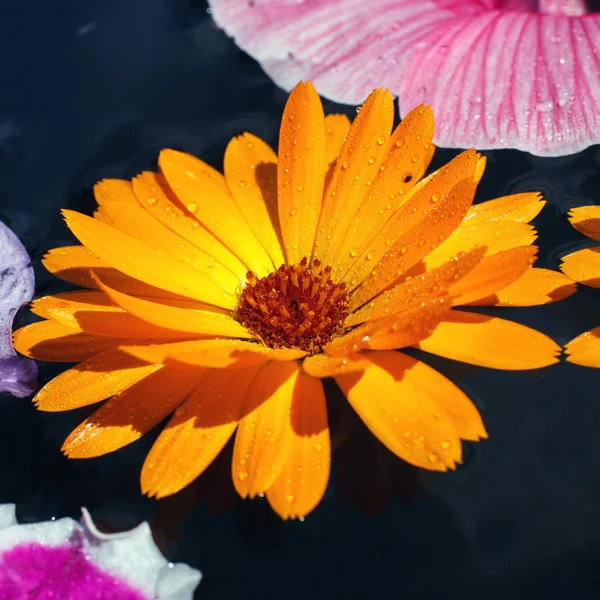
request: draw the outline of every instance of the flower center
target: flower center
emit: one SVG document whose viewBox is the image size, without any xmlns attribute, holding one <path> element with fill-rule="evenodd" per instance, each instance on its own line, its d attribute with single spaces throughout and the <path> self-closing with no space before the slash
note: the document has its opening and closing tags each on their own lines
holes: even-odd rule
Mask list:
<svg viewBox="0 0 600 600">
<path fill-rule="evenodd" d="M 308 260 L 304 257 L 298 265 L 287 266 L 283 265 L 265 277 L 259 278 L 252 272 L 247 272 L 247 283 L 240 295 L 239 302 L 235 312 L 236 319 L 265 344 L 272 348 L 298 348 L 312 354 L 318 353 L 326 343 L 343 332 L 343 323 L 348 313 L 349 301 L 345 283 L 334 283 L 331 279 L 331 266 L 320 269 L 320 260 L 314 259 L 309 267 Z"/>
</svg>

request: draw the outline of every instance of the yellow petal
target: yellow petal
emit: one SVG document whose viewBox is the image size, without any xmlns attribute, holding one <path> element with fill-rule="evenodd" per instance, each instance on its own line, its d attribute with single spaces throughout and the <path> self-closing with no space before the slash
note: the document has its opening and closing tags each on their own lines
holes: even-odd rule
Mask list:
<svg viewBox="0 0 600 600">
<path fill-rule="evenodd" d="M 567 277 L 559 272 L 541 268 L 529 268 L 513 283 L 492 295 L 469 304 L 483 306 L 535 306 L 559 301 L 573 294 L 576 290 L 576 285 Z"/>
<path fill-rule="evenodd" d="M 535 259 L 538 247 L 532 246 L 523 246 L 500 252 L 482 259 L 471 272 L 461 279 L 449 289 L 449 293 L 452 297 L 452 301 L 454 306 L 470 303 L 487 297 L 505 288 L 519 279 L 531 266 Z"/>
<path fill-rule="evenodd" d="M 28 325 L 14 332 L 13 337 L 13 343 L 16 350 L 26 356 L 39 360 L 57 362 L 78 362 L 89 358 L 103 351 L 117 346 L 122 340 L 84 333 L 53 320 L 45 320 Z"/>
<path fill-rule="evenodd" d="M 99 208 L 99 212 L 107 219 L 103 221 L 140 241 L 198 270 L 202 276 L 210 276 L 212 282 L 221 286 L 226 292 L 233 294 L 239 285 L 239 278 L 219 262 L 166 227 L 141 207 L 138 203 L 128 204 L 117 202 L 112 202 Z"/>
<path fill-rule="evenodd" d="M 291 361 L 299 359 L 306 355 L 306 352 L 300 350 L 283 348 L 279 349 L 273 349 L 254 343 L 246 341 L 226 339 L 216 339 L 212 340 L 203 340 L 166 344 L 127 346 L 121 346 L 124 350 L 133 356 L 149 362 L 162 363 L 176 361 L 199 366 L 215 368 L 241 368 L 257 364 L 261 364 L 270 360 L 281 361 Z"/>
<path fill-rule="evenodd" d="M 337 270 L 338 276 L 346 273 L 366 248 L 381 231 L 386 223 L 403 202 L 407 193 L 419 180 L 424 173 L 430 157 L 429 150 L 432 146 L 433 126 L 433 116 L 430 107 L 419 106 L 411 111 L 402 121 L 392 135 L 378 164 L 379 168 L 364 193 L 363 199 L 356 205 L 349 205 L 345 210 L 350 212 L 354 217 L 354 224 L 345 231 L 341 242 L 335 249 L 335 257 L 332 263 Z M 369 162 L 377 157 L 373 155 L 366 160 Z"/>
<path fill-rule="evenodd" d="M 173 339 L 189 337 L 183 333 L 157 326 L 147 322 L 129 313 L 113 303 L 105 293 L 97 291 L 74 291 L 44 297 L 33 301 L 31 309 L 33 313 L 45 318 L 57 321 L 77 331 L 113 338 L 162 338 Z"/>
<path fill-rule="evenodd" d="M 164 328 L 170 331 L 184 332 L 206 336 L 249 338 L 253 336 L 241 325 L 229 315 L 210 310 L 209 305 L 189 302 L 187 305 L 183 303 L 174 304 L 170 301 L 161 302 L 154 300 L 125 295 L 104 285 L 100 282 L 101 287 L 107 296 L 117 305 L 135 317 L 162 329 Z"/>
<path fill-rule="evenodd" d="M 325 174 L 327 169 L 325 143 L 325 125 L 323 111 L 320 99 L 311 83 L 300 82 L 290 94 L 283 113 L 279 139 L 277 180 L 278 184 L 278 212 L 284 248 L 288 264 L 298 264 L 303 257 L 311 258 L 321 207 Z"/>
<path fill-rule="evenodd" d="M 266 365 L 260 370 L 247 393 L 242 406 L 242 416 L 236 435 L 232 463 L 232 476 L 234 485 L 238 493 L 242 498 L 255 496 L 266 492 L 279 475 L 287 459 L 292 439 L 290 413 L 300 366 L 295 362 L 287 363 L 273 362 Z"/>
<path fill-rule="evenodd" d="M 585 235 L 597 241 L 600 241 L 600 206 L 594 205 L 590 206 L 583 206 L 571 209 L 569 213 L 569 220 L 576 229 Z"/>
<path fill-rule="evenodd" d="M 103 281 L 115 289 L 127 294 L 152 297 L 168 298 L 180 298 L 182 297 L 142 282 L 115 269 L 100 259 L 84 246 L 71 246 L 52 249 L 42 258 L 42 263 L 49 272 L 64 280 L 79 286 L 92 289 L 99 289 L 98 283 L 94 279 L 92 272 L 101 277 Z"/>
<path fill-rule="evenodd" d="M 330 114 L 325 117 L 326 149 L 326 162 L 329 164 L 333 163 L 339 156 L 351 126 L 351 122 L 347 116 L 343 114 Z"/>
<path fill-rule="evenodd" d="M 334 258 L 344 237 L 354 219 L 355 213 L 364 196 L 369 192 L 374 179 L 382 164 L 382 160 L 387 152 L 393 120 L 393 103 L 391 95 L 387 90 L 378 89 L 373 91 L 363 104 L 349 131 L 339 157 L 324 195 L 322 210 L 315 242 L 314 255 L 324 264 L 334 267 L 333 277 L 339 279 Z"/>
<path fill-rule="evenodd" d="M 193 215 L 197 210 L 197 204 L 191 203 L 186 208 L 179 201 L 163 175 L 151 172 L 144 172 L 133 179 L 133 190 L 140 205 L 166 228 L 173 231 L 192 245 L 194 249 L 188 252 L 188 257 L 195 255 L 199 257 L 205 255 L 211 257 L 210 264 L 217 263 L 236 276 L 236 280 L 244 279 L 247 269 L 237 256 L 222 243 L 202 224 Z M 195 247 L 202 252 L 195 252 Z"/>
<path fill-rule="evenodd" d="M 219 370 L 208 372 L 190 396 L 177 410 L 151 449 L 142 468 L 141 479 L 142 493 L 160 498 L 176 493 L 193 481 L 208 467 L 232 435 L 238 423 L 243 399 L 259 367 L 255 366 L 237 370 L 234 377 L 228 370 Z"/>
<path fill-rule="evenodd" d="M 135 441 L 156 426 L 184 401 L 201 379 L 203 370 L 194 368 L 162 367 L 111 398 L 75 429 L 64 442 L 62 450 L 69 458 L 92 458 L 114 451 Z"/>
<path fill-rule="evenodd" d="M 571 341 L 564 347 L 567 354 L 567 361 L 583 366 L 600 368 L 600 326 L 593 329 L 582 334 Z"/>
<path fill-rule="evenodd" d="M 448 237 L 460 223 L 466 211 L 471 204 L 475 193 L 475 185 L 470 178 L 460 182 L 444 197 L 427 209 L 423 209 L 418 195 L 398 212 L 403 214 L 405 207 L 411 213 L 410 207 L 413 203 L 420 208 L 420 213 L 412 226 L 403 232 L 385 252 L 382 257 L 379 241 L 372 244 L 365 255 L 355 265 L 348 275 L 350 287 L 360 284 L 358 288 L 351 294 L 350 309 L 356 309 L 393 283 L 397 278 L 426 256 Z M 370 265 L 369 252 L 375 252 L 378 262 Z M 465 249 L 461 248 L 454 256 Z"/>
<path fill-rule="evenodd" d="M 224 176 L 202 161 L 188 154 L 170 149 L 166 149 L 160 152 L 158 162 L 161 170 L 171 188 L 180 200 L 188 209 L 192 207 L 194 216 L 245 264 L 251 270 L 260 276 L 265 275 L 272 270 L 273 266 L 270 258 L 251 230 L 236 204 L 227 187 Z"/>
<path fill-rule="evenodd" d="M 525 192 L 502 197 L 473 205 L 465 217 L 465 225 L 470 227 L 486 222 L 493 222 L 506 221 L 527 223 L 537 216 L 546 203 L 539 192 Z"/>
<path fill-rule="evenodd" d="M 68 226 L 77 238 L 91 251 L 110 265 L 128 275 L 170 292 L 227 308 L 234 308 L 237 300 L 209 277 L 195 268 L 177 260 L 161 250 L 153 247 L 97 220 L 69 210 L 62 210 Z"/>
<path fill-rule="evenodd" d="M 463 223 L 440 245 L 422 259 L 428 271 L 445 263 L 461 252 L 468 252 L 479 247 L 485 247 L 485 256 L 490 256 L 504 250 L 533 244 L 536 238 L 536 231 L 531 225 L 524 223 L 503 221 L 482 223 L 474 227 L 468 227 Z"/>
<path fill-rule="evenodd" d="M 105 179 L 98 182 L 94 185 L 94 196 L 99 206 L 112 202 L 123 202 L 136 204 L 136 199 L 133 193 L 132 186 L 130 181 L 115 179 Z"/>
<path fill-rule="evenodd" d="M 596 288 L 600 288 L 600 247 L 592 247 L 573 252 L 563 258 L 560 267 L 563 272 L 574 281 Z"/>
<path fill-rule="evenodd" d="M 371 431 L 394 453 L 407 462 L 426 469 L 444 471 L 461 461 L 461 447 L 459 429 L 466 429 L 480 437 L 485 437 L 485 431 L 476 410 L 462 391 L 440 374 L 420 361 L 401 353 L 385 351 L 370 354 L 371 365 L 364 372 L 338 376 L 336 381 L 355 410 Z M 456 414 L 465 415 L 468 426 L 464 424 L 458 427 Z M 448 406 L 453 408 L 446 412 Z"/>
<path fill-rule="evenodd" d="M 39 410 L 53 412 L 68 410 L 92 404 L 113 396 L 159 369 L 161 365 L 149 365 L 115 348 L 111 348 L 96 355 L 57 376 L 44 386 L 33 399 Z"/>
<path fill-rule="evenodd" d="M 292 438 L 289 455 L 279 476 L 266 494 L 268 502 L 281 518 L 285 519 L 305 516 L 317 506 L 326 491 L 330 470 L 330 440 L 324 391 L 321 382 L 300 372 L 296 385 L 290 414 Z"/>
<path fill-rule="evenodd" d="M 553 340 L 538 331 L 514 322 L 485 315 L 458 311 L 453 311 L 439 323 L 431 336 L 418 344 L 418 348 L 437 355 L 475 365 L 504 370 L 526 370 L 540 368 L 556 363 L 560 348 Z"/>
<path fill-rule="evenodd" d="M 406 279 L 389 290 L 383 292 L 355 312 L 350 314 L 344 324 L 347 328 L 364 322 L 382 318 L 397 313 L 410 307 L 420 299 L 429 299 L 445 295 L 450 286 L 469 274 L 482 259 L 485 249 L 479 248 L 467 253 L 463 253 L 436 269 Z"/>
<path fill-rule="evenodd" d="M 224 159 L 224 172 L 227 184 L 237 205 L 256 237 L 261 243 L 271 258 L 273 265 L 277 267 L 285 262 L 280 233 L 277 199 L 277 157 L 273 150 L 262 140 L 248 133 L 244 133 L 230 141 L 226 149 Z"/>
</svg>

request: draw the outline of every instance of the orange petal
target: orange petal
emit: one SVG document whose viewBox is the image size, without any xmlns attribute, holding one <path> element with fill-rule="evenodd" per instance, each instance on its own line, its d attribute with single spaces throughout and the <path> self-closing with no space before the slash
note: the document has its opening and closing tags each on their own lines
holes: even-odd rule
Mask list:
<svg viewBox="0 0 600 600">
<path fill-rule="evenodd" d="M 434 270 L 412 277 L 408 277 L 401 283 L 382 293 L 359 309 L 349 315 L 344 324 L 347 328 L 364 322 L 382 318 L 397 313 L 410 307 L 420 299 L 430 299 L 444 295 L 450 286 L 469 274 L 481 260 L 485 250 L 480 248 L 467 253 L 463 253 Z"/>
<path fill-rule="evenodd" d="M 155 326 L 132 315 L 113 303 L 104 293 L 95 291 L 75 291 L 48 296 L 35 300 L 32 304 L 31 309 L 33 313 L 45 318 L 54 320 L 64 324 L 75 332 L 81 332 L 114 338 L 162 338 L 173 339 L 189 337 L 180 332 Z"/>
<path fill-rule="evenodd" d="M 333 163 L 340 155 L 343 145 L 348 135 L 351 125 L 349 118 L 344 114 L 330 114 L 325 117 L 326 151 L 326 162 L 329 164 Z"/>
<path fill-rule="evenodd" d="M 444 197 L 426 209 L 421 208 L 421 214 L 412 227 L 404 232 L 381 256 L 381 247 L 379 242 L 374 242 L 348 275 L 350 286 L 360 285 L 353 293 L 350 300 L 350 308 L 355 310 L 391 284 L 403 273 L 426 256 L 449 236 L 460 223 L 466 211 L 472 202 L 476 186 L 470 178 L 459 183 Z M 368 269 L 370 252 L 374 252 L 375 245 L 378 249 L 376 253 L 382 258 Z M 418 195 L 404 207 L 408 207 L 415 202 L 415 206 L 421 206 Z M 398 213 L 404 213 L 402 208 Z"/>
<path fill-rule="evenodd" d="M 227 292 L 207 275 L 190 265 L 181 262 L 166 253 L 101 222 L 73 211 L 62 210 L 68 226 L 77 238 L 90 250 L 100 258 L 115 268 L 130 276 L 170 292 L 227 308 L 234 308 L 236 304 L 235 296 Z"/>
<path fill-rule="evenodd" d="M 158 161 L 161 170 L 170 186 L 180 200 L 188 209 L 192 208 L 193 215 L 245 264 L 251 270 L 260 276 L 265 275 L 273 269 L 272 261 L 251 230 L 236 204 L 227 187 L 224 176 L 202 161 L 188 154 L 170 149 L 161 150 Z"/>
<path fill-rule="evenodd" d="M 413 345 L 429 336 L 439 322 L 451 309 L 451 303 L 447 297 L 433 297 L 418 302 L 413 306 L 396 314 L 377 320 L 371 321 L 355 328 L 345 335 L 335 339 L 324 348 L 328 354 L 338 356 L 346 356 L 364 349 L 382 350 L 400 348 Z"/>
<path fill-rule="evenodd" d="M 273 362 L 266 365 L 259 371 L 243 402 L 242 411 L 243 417 L 240 422 L 236 435 L 232 463 L 232 475 L 234 486 L 242 498 L 255 496 L 264 493 L 273 483 L 281 471 L 287 458 L 292 440 L 292 432 L 290 422 L 290 413 L 300 366 L 296 362 L 288 363 Z"/>
<path fill-rule="evenodd" d="M 163 302 L 126 295 L 100 283 L 101 287 L 105 293 L 113 302 L 135 318 L 151 324 L 156 327 L 165 328 L 170 331 L 184 332 L 207 336 L 214 336 L 248 338 L 253 337 L 244 327 L 228 315 L 208 309 L 209 305 L 193 304 L 179 306 Z"/>
<path fill-rule="evenodd" d="M 418 348 L 437 355 L 475 365 L 504 370 L 526 370 L 544 367 L 556 363 L 560 348 L 553 340 L 538 331 L 514 322 L 485 315 L 459 311 L 453 311 L 439 323 L 431 336 L 418 344 Z"/>
<path fill-rule="evenodd" d="M 215 368 L 241 368 L 257 364 L 261 364 L 270 360 L 281 361 L 291 361 L 299 359 L 306 355 L 306 352 L 295 349 L 272 349 L 252 342 L 227 339 L 214 339 L 145 346 L 122 346 L 123 350 L 138 358 L 150 362 L 161 363 L 176 361 L 199 366 Z"/>
<path fill-rule="evenodd" d="M 140 206 L 137 200 L 135 204 L 112 202 L 99 208 L 99 212 L 107 218 L 106 223 L 164 253 L 194 268 L 204 276 L 209 276 L 212 282 L 218 284 L 228 293 L 233 294 L 239 285 L 239 277 L 226 268 L 219 262 L 166 227 Z"/>
<path fill-rule="evenodd" d="M 580 250 L 563 257 L 560 267 L 563 272 L 574 281 L 596 288 L 600 288 L 600 247 L 593 247 Z"/>
<path fill-rule="evenodd" d="M 238 423 L 243 399 L 259 367 L 256 366 L 237 370 L 234 377 L 228 370 L 217 370 L 208 373 L 188 398 L 177 410 L 151 449 L 142 468 L 141 485 L 143 493 L 160 498 L 176 493 L 197 478 L 210 464 L 221 450 L 233 433 Z"/>
<path fill-rule="evenodd" d="M 278 211 L 284 248 L 288 264 L 298 264 L 303 257 L 311 258 L 316 230 L 321 208 L 325 175 L 327 169 L 325 143 L 325 127 L 323 111 L 320 99 L 311 83 L 300 82 L 292 91 L 285 106 L 280 129 L 278 154 L 279 158 L 277 175 L 278 189 Z"/>
<path fill-rule="evenodd" d="M 162 174 L 144 172 L 133 179 L 133 190 L 140 205 L 167 229 L 173 231 L 202 252 L 188 251 L 188 258 L 194 255 L 201 256 L 206 255 L 211 257 L 211 264 L 216 261 L 235 275 L 237 279 L 244 278 L 247 269 L 240 259 L 225 246 L 203 225 L 193 215 L 197 206 L 193 203 L 184 208 Z"/>
<path fill-rule="evenodd" d="M 13 333 L 13 342 L 15 349 L 26 356 L 39 360 L 58 362 L 78 362 L 89 358 L 105 350 L 115 347 L 121 340 L 79 332 L 61 323 L 51 320 L 46 320 L 27 325 Z"/>
<path fill-rule="evenodd" d="M 424 173 L 430 157 L 429 153 L 433 134 L 433 114 L 429 107 L 419 106 L 411 111 L 402 121 L 392 135 L 378 164 L 379 169 L 363 194 L 363 198 L 358 204 L 347 207 L 356 222 L 360 221 L 360 226 L 348 226 L 335 250 L 335 257 L 331 263 L 337 269 L 338 277 L 346 273 L 362 252 L 381 231 L 386 223 L 403 202 L 408 191 L 417 183 Z M 368 162 L 377 157 L 373 156 L 368 158 Z"/>
<path fill-rule="evenodd" d="M 472 302 L 485 298 L 505 288 L 513 283 L 529 269 L 535 260 L 538 247 L 532 246 L 523 246 L 499 252 L 499 253 L 483 258 L 471 272 L 450 287 L 449 293 L 452 297 L 452 302 L 455 306 Z"/>
<path fill-rule="evenodd" d="M 285 262 L 281 241 L 277 202 L 277 156 L 267 143 L 249 133 L 245 133 L 229 141 L 224 158 L 224 171 L 227 184 L 237 205 L 256 237 L 260 241 L 271 258 L 273 265 L 277 267 Z"/>
<path fill-rule="evenodd" d="M 473 205 L 465 217 L 465 225 L 469 227 L 478 225 L 484 222 L 491 222 L 506 221 L 528 223 L 538 215 L 546 203 L 539 192 L 525 192 L 502 197 Z"/>
<path fill-rule="evenodd" d="M 194 368 L 162 367 L 116 395 L 98 409 L 72 432 L 64 442 L 62 450 L 69 458 L 92 458 L 114 451 L 135 441 L 156 426 L 183 402 L 202 378 L 203 370 Z"/>
<path fill-rule="evenodd" d="M 600 241 L 600 206 L 593 205 L 591 206 L 583 206 L 571 209 L 569 213 L 569 220 L 576 229 L 585 235 L 597 241 Z"/>
<path fill-rule="evenodd" d="M 131 182 L 126 180 L 114 179 L 105 179 L 98 182 L 94 186 L 94 195 L 99 207 L 110 202 L 122 202 L 136 204 L 136 199 L 133 193 Z"/>
<path fill-rule="evenodd" d="M 600 326 L 593 329 L 582 334 L 571 341 L 564 347 L 567 354 L 567 361 L 583 366 L 600 368 Z"/>
<path fill-rule="evenodd" d="M 369 357 L 371 364 L 363 373 L 338 376 L 336 381 L 355 410 L 371 431 L 394 453 L 404 460 L 414 465 L 431 470 L 445 471 L 461 461 L 461 446 L 459 429 L 466 429 L 480 437 L 486 437 L 480 418 L 465 394 L 439 373 L 418 360 L 398 352 L 383 351 L 371 353 Z M 455 414 L 465 415 L 468 425 L 458 425 Z M 452 407 L 451 411 L 446 412 L 446 406 Z"/>
<path fill-rule="evenodd" d="M 362 371 L 370 365 L 368 358 L 368 353 L 353 353 L 349 352 L 344 355 L 331 355 L 324 353 L 317 354 L 306 358 L 302 361 L 303 370 L 309 375 L 315 378 L 326 378 L 358 371 Z"/>
<path fill-rule="evenodd" d="M 487 306 L 535 306 L 559 301 L 573 294 L 576 290 L 576 285 L 567 277 L 559 272 L 541 268 L 529 268 L 513 283 L 492 295 L 471 303 L 472 305 Z"/>
<path fill-rule="evenodd" d="M 128 294 L 152 297 L 162 297 L 181 298 L 179 296 L 139 281 L 115 269 L 100 259 L 84 246 L 71 246 L 52 249 L 42 258 L 42 263 L 49 272 L 64 280 L 79 286 L 92 289 L 100 289 L 93 277 L 91 271 L 102 277 L 103 281 L 115 289 Z"/>
<path fill-rule="evenodd" d="M 161 365 L 149 365 L 115 348 L 111 348 L 96 355 L 57 376 L 44 386 L 33 399 L 39 410 L 53 412 L 68 410 L 92 404 L 113 396 L 159 369 Z"/>
<path fill-rule="evenodd" d="M 479 247 L 485 247 L 485 256 L 490 256 L 504 250 L 533 244 L 537 236 L 534 228 L 527 223 L 503 221 L 482 223 L 474 227 L 468 227 L 462 223 L 446 240 L 423 259 L 428 271 L 445 263 L 461 252 L 467 252 Z"/>
<path fill-rule="evenodd" d="M 288 457 L 278 478 L 266 494 L 268 502 L 281 518 L 285 519 L 305 516 L 315 508 L 323 497 L 328 484 L 330 469 L 330 440 L 324 391 L 320 381 L 300 373 L 296 385 L 291 410 L 291 429 L 293 437 Z"/>
<path fill-rule="evenodd" d="M 323 208 L 315 241 L 314 255 L 324 264 L 333 266 L 336 275 L 334 259 L 339 247 L 355 217 L 355 213 L 363 198 L 368 192 L 387 152 L 394 115 L 392 95 L 387 90 L 375 89 L 364 102 L 347 135 L 327 188 L 324 193 Z"/>
</svg>

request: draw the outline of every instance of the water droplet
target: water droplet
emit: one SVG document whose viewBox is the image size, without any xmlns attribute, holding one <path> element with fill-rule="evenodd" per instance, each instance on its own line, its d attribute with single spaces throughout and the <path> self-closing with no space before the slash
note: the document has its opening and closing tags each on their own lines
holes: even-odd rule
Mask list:
<svg viewBox="0 0 600 600">
<path fill-rule="evenodd" d="M 183 416 L 185 415 L 187 411 L 185 407 L 180 406 L 174 411 L 175 416 Z"/>
<path fill-rule="evenodd" d="M 292 216 L 296 215 L 297 213 L 298 212 L 296 207 L 294 207 L 289 211 L 289 215 Z"/>
<path fill-rule="evenodd" d="M 404 146 L 405 142 L 404 138 L 399 138 L 395 143 L 396 147 L 400 147 Z"/>
<path fill-rule="evenodd" d="M 344 161 L 342 164 L 342 168 L 344 169 L 348 169 L 349 165 L 349 161 Z"/>
<path fill-rule="evenodd" d="M 440 194 L 436 193 L 434 193 L 431 197 L 431 202 L 433 203 L 437 203 L 440 199 L 441 198 Z"/>
<path fill-rule="evenodd" d="M 318 443 L 316 444 L 315 445 L 315 450 L 318 452 L 322 451 L 323 447 L 322 444 Z"/>
<path fill-rule="evenodd" d="M 380 136 L 379 138 L 378 136 L 377 143 L 379 145 L 383 145 L 385 142 L 385 138 L 384 136 Z"/>
<path fill-rule="evenodd" d="M 241 481 L 243 481 L 247 479 L 248 477 L 248 473 L 244 471 L 242 471 L 238 473 L 238 479 Z"/>
<path fill-rule="evenodd" d="M 447 450 L 451 447 L 451 445 L 450 441 L 442 441 L 441 444 L 442 449 Z"/>
<path fill-rule="evenodd" d="M 433 463 L 437 462 L 439 458 L 437 454 L 436 453 L 432 453 L 430 454 L 429 454 L 428 458 L 431 463 Z"/>
<path fill-rule="evenodd" d="M 289 494 L 285 496 L 285 498 L 286 502 L 291 504 L 292 503 L 295 501 L 295 496 L 291 494 Z"/>
<path fill-rule="evenodd" d="M 416 154 L 412 156 L 411 159 L 412 162 L 415 163 L 419 162 L 420 157 L 418 157 L 420 156 Z"/>
<path fill-rule="evenodd" d="M 373 164 L 374 164 L 376 159 L 375 158 L 374 156 L 370 156 L 368 159 L 368 163 L 372 165 Z"/>
<path fill-rule="evenodd" d="M 406 246 L 402 246 L 400 250 L 401 254 L 406 254 L 407 250 L 408 252 L 408 247 Z"/>
<path fill-rule="evenodd" d="M 191 202 L 187 204 L 187 208 L 189 212 L 194 213 L 196 213 L 198 210 L 198 204 L 195 202 Z"/>
<path fill-rule="evenodd" d="M 536 110 L 543 113 L 551 111 L 554 107 L 554 103 L 550 100 L 546 100 L 546 101 L 541 102 L 536 105 Z"/>
<path fill-rule="evenodd" d="M 360 250 L 355 248 L 350 250 L 350 256 L 353 257 L 357 257 L 360 251 L 358 251 Z"/>
<path fill-rule="evenodd" d="M 247 144 L 247 148 L 250 149 L 254 148 L 254 143 L 250 141 L 248 141 Z"/>
<path fill-rule="evenodd" d="M 304 191 L 303 190 L 303 186 L 301 185 L 300 185 L 297 187 L 297 191 L 300 192 Z"/>
<path fill-rule="evenodd" d="M 157 203 L 157 199 L 154 197 L 148 197 L 147 200 L 147 204 L 151 206 L 155 205 Z"/>
<path fill-rule="evenodd" d="M 368 252 L 366 256 L 367 261 L 368 260 L 372 260 L 373 259 L 375 255 L 374 252 Z"/>
</svg>

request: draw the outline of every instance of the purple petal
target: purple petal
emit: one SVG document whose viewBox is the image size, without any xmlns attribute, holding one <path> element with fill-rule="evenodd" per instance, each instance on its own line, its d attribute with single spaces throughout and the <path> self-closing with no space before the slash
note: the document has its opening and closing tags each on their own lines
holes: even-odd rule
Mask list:
<svg viewBox="0 0 600 600">
<path fill-rule="evenodd" d="M 248 3 L 237 0 L 209 0 L 216 23 L 234 37 L 238 45 L 260 61 L 266 72 L 280 85 L 289 90 L 301 79 L 311 79 L 321 94 L 340 102 L 359 104 L 374 87 L 387 87 L 398 96 L 402 115 L 422 101 L 432 105 L 436 119 L 436 143 L 443 146 L 489 148 L 511 147 L 551 156 L 573 153 L 600 141 L 600 14 L 587 14 L 584 0 L 458 0 L 257 0 Z"/>
<path fill-rule="evenodd" d="M 32 393 L 35 388 L 37 377 L 37 366 L 33 360 L 18 357 L 12 346 L 11 336 L 13 319 L 18 309 L 25 303 L 31 300 L 34 292 L 34 276 L 29 257 L 18 239 L 10 229 L 0 222 L 0 393 L 6 392 L 17 397 L 24 397 Z"/>
</svg>

